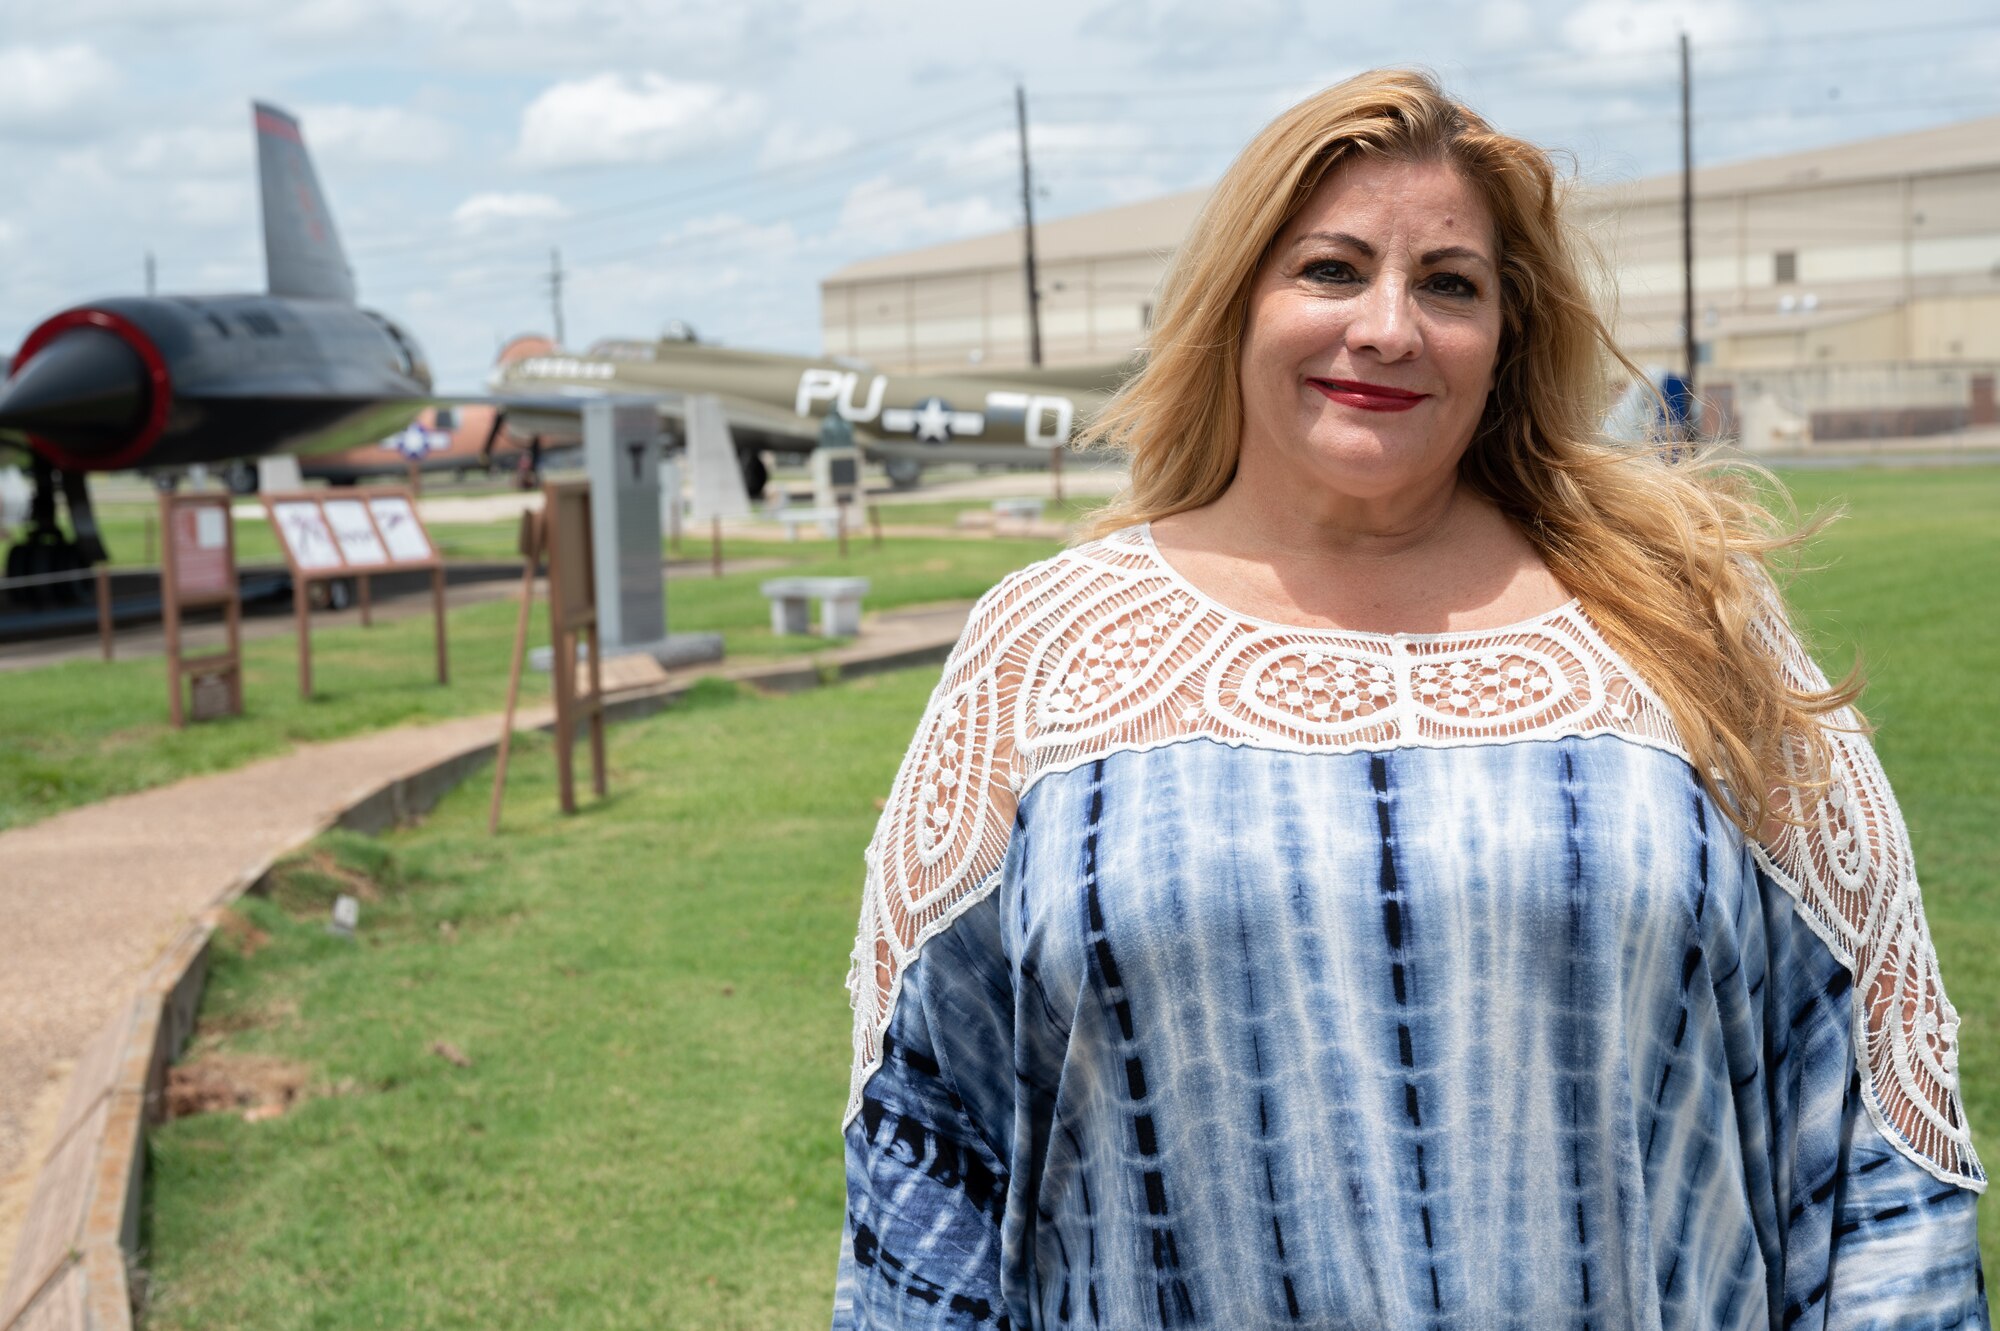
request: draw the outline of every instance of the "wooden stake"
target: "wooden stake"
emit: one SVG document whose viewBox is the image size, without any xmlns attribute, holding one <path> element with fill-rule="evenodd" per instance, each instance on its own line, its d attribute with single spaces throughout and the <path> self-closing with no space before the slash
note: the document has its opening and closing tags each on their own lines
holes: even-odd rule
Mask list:
<svg viewBox="0 0 2000 1331">
<path fill-rule="evenodd" d="M 874 548 L 881 549 L 883 542 L 883 533 L 879 506 L 870 504 L 867 508 L 868 518 L 872 531 Z"/>
<path fill-rule="evenodd" d="M 432 570 L 432 581 L 438 678 L 439 685 L 448 684 L 449 680 L 446 630 L 445 571 L 441 563 Z"/>
<path fill-rule="evenodd" d="M 718 578 L 722 576 L 722 536 L 719 518 L 712 518 L 711 523 L 712 547 L 712 570 L 713 576 Z"/>
<path fill-rule="evenodd" d="M 1066 446 L 1058 442 L 1053 451 L 1051 457 L 1051 469 L 1054 493 L 1054 501 L 1058 506 L 1064 502 L 1063 485 L 1063 454 Z"/>
<path fill-rule="evenodd" d="M 170 722 L 177 730 L 185 727 L 185 718 L 183 703 L 183 678 L 181 670 L 181 634 L 180 611 L 170 532 L 172 496 L 163 493 L 159 500 L 160 530 L 167 536 L 162 541 L 160 570 L 163 619 L 168 666 L 167 674 L 170 691 Z"/>
<path fill-rule="evenodd" d="M 524 516 L 524 566 L 502 730 L 497 751 L 494 783 L 489 810 L 489 835 L 497 834 L 520 685 L 527 649 L 527 641 L 534 595 L 534 585 L 541 546 L 541 524 L 533 513 Z M 442 574 L 439 570 L 438 611 L 442 624 Z M 441 671 L 443 666 L 443 635 L 440 627 L 439 640 Z"/>
<path fill-rule="evenodd" d="M 305 578 L 295 573 L 293 579 L 296 627 L 299 640 L 299 679 L 301 698 L 309 701 L 312 691 L 311 648 L 308 594 L 308 584 Z"/>
<path fill-rule="evenodd" d="M 114 660 L 114 647 L 109 574 L 107 565 L 100 563 L 95 568 L 96 601 L 102 658 L 106 663 Z"/>
<path fill-rule="evenodd" d="M 847 504 L 843 502 L 836 505 L 839 555 L 844 562 L 848 557 Z"/>
<path fill-rule="evenodd" d="M 590 690 L 590 733 L 593 791 L 600 798 L 607 793 L 607 780 L 601 662 L 601 633 L 594 615 L 590 628 L 588 667 Z"/>
</svg>

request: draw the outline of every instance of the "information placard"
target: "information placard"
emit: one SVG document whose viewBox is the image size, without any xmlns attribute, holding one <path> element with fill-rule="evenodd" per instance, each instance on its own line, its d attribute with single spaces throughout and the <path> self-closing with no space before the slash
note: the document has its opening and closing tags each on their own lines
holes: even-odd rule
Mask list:
<svg viewBox="0 0 2000 1331">
<path fill-rule="evenodd" d="M 434 559 L 434 551 L 410 501 L 400 496 L 374 496 L 367 503 L 391 559 L 401 563 L 421 563 Z"/>
<path fill-rule="evenodd" d="M 229 496 L 216 494 L 168 494 L 160 495 L 160 528 L 163 533 L 161 583 L 171 722 L 178 729 L 189 719 L 203 721 L 241 714 L 240 593 L 235 564 Z M 224 610 L 225 640 L 222 650 L 193 658 L 185 652 L 183 614 L 187 609 L 219 606 Z"/>
<path fill-rule="evenodd" d="M 364 491 L 267 493 L 261 497 L 292 574 L 300 654 L 300 687 L 302 696 L 311 696 L 310 584 L 352 578 L 358 591 L 363 627 L 371 624 L 371 574 L 416 570 L 431 571 L 437 646 L 438 682 L 448 682 L 444 608 L 444 573 L 442 561 L 419 516 L 411 492 L 400 488 Z"/>
<path fill-rule="evenodd" d="M 300 571 L 338 570 L 344 565 L 339 549 L 318 502 L 302 500 L 267 505 L 272 515 L 272 522 L 290 563 Z"/>
<path fill-rule="evenodd" d="M 360 501 L 349 499 L 324 501 L 322 507 L 340 549 L 343 560 L 351 567 L 371 567 L 394 563 L 377 533 L 367 505 Z"/>
<path fill-rule="evenodd" d="M 228 597 L 235 592 L 236 583 L 230 555 L 228 515 L 225 510 L 210 504 L 182 504 L 170 507 L 169 536 L 172 547 L 171 564 L 176 592 L 183 603 Z"/>
</svg>

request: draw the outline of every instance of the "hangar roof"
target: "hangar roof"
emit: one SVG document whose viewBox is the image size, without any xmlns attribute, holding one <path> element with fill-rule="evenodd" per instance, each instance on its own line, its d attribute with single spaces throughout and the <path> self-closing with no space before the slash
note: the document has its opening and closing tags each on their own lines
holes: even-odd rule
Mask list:
<svg viewBox="0 0 2000 1331">
<path fill-rule="evenodd" d="M 1037 262 L 1044 265 L 1072 259 L 1097 258 L 1120 254 L 1165 255 L 1178 246 L 1209 191 L 1202 188 L 1036 223 Z M 1022 258 L 1022 228 L 1016 228 L 857 262 L 840 268 L 822 280 L 827 285 L 1019 265 Z"/>
<path fill-rule="evenodd" d="M 1695 194 L 1707 196 L 1825 186 L 1833 183 L 1944 173 L 1973 168 L 2000 166 L 2000 115 L 1931 128 L 1853 141 L 1815 149 L 1699 168 L 1695 174 Z M 1176 248 L 1209 192 L 1202 188 L 1037 223 L 1037 260 L 1044 264 L 1125 254 L 1164 255 Z M 1022 250 L 1021 227 L 847 264 L 824 278 L 822 286 L 1018 266 Z M 1598 183 L 1579 201 L 1587 209 L 1599 200 L 1608 208 L 1679 199 L 1680 173 L 1671 172 L 1631 181 Z"/>
<path fill-rule="evenodd" d="M 1698 168 L 1695 173 L 1695 194 L 1705 196 L 1820 187 L 1837 183 L 1949 173 L 1962 170 L 2000 166 L 2000 114 L 1916 131 L 1855 140 L 1820 148 Z M 1677 171 L 1626 182 L 1601 184 L 1594 192 L 1619 205 L 1678 199 L 1681 179 Z"/>
</svg>

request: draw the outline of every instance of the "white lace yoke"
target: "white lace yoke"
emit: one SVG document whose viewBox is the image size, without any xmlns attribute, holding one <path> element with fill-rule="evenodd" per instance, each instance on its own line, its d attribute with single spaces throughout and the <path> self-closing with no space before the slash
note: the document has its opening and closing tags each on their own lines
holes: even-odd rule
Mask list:
<svg viewBox="0 0 2000 1331">
<path fill-rule="evenodd" d="M 925 942 L 996 885 L 1019 801 L 1037 779 L 1116 753 L 1195 739 L 1299 753 L 1455 746 L 1609 733 L 1686 757 L 1670 714 L 1658 698 L 1612 650 L 1575 601 L 1520 624 L 1482 632 L 1380 635 L 1280 625 L 1233 612 L 1204 595 L 1166 564 L 1143 525 L 1085 544 L 1010 576 L 979 601 L 933 695 L 866 853 L 866 888 L 848 985 L 855 1010 L 853 1072 L 844 1123 L 857 1114 L 907 969 Z M 1870 1114 L 1894 1144 L 1940 1179 L 1979 1189 L 1984 1183 L 1957 1091 L 1957 1015 L 1945 996 L 1922 909 L 1905 825 L 1872 747 L 1845 712 L 1829 720 L 1835 780 L 1824 798 L 1780 797 L 1811 811 L 1804 826 L 1789 826 L 1752 850 L 1854 977 L 1857 1061 Z M 1775 607 L 1760 629 L 1798 687 L 1825 688 L 1825 680 Z"/>
</svg>

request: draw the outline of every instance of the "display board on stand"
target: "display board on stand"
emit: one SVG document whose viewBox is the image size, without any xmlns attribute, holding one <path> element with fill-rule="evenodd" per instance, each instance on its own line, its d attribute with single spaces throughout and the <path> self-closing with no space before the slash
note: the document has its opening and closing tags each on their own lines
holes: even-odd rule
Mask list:
<svg viewBox="0 0 2000 1331">
<path fill-rule="evenodd" d="M 551 649 L 550 664 L 555 715 L 554 737 L 558 772 L 560 809 L 566 814 L 576 813 L 573 754 L 579 721 L 589 725 L 593 792 L 601 798 L 607 791 L 603 703 L 602 643 L 593 542 L 592 486 L 587 480 L 546 481 L 541 512 L 523 514 L 519 545 L 523 560 L 521 596 L 488 819 L 489 835 L 498 833 L 537 574 L 546 560 Z M 581 676 L 578 661 L 580 647 L 587 653 Z"/>
<path fill-rule="evenodd" d="M 220 494 L 163 494 L 160 498 L 160 525 L 163 532 L 161 582 L 172 725 L 182 729 L 188 719 L 204 721 L 243 713 L 240 640 L 241 600 L 236 568 L 229 496 Z M 222 607 L 225 620 L 225 646 L 220 651 L 198 656 L 185 655 L 183 614 L 189 609 Z"/>
<path fill-rule="evenodd" d="M 372 623 L 371 577 L 375 574 L 427 570 L 431 573 L 438 683 L 448 683 L 443 562 L 418 514 L 411 490 L 385 488 L 331 492 L 266 493 L 260 497 L 291 572 L 299 647 L 300 693 L 309 698 L 312 691 L 310 608 L 312 584 L 352 578 L 357 585 L 364 627 Z"/>
<path fill-rule="evenodd" d="M 822 419 L 817 447 L 809 458 L 815 505 L 819 510 L 836 513 L 841 556 L 846 558 L 850 515 L 858 509 L 865 513 L 874 533 L 874 543 L 879 548 L 881 544 L 879 516 L 866 501 L 862 472 L 862 455 L 856 444 L 852 425 L 836 410 Z"/>
</svg>

